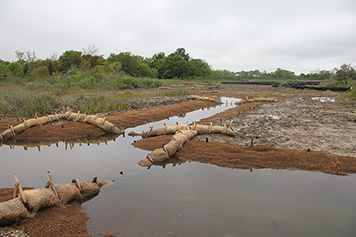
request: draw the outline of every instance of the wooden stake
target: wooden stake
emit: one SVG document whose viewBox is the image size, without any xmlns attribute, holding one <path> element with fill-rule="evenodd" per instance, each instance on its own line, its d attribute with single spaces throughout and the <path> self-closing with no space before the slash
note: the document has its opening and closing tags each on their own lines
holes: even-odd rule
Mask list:
<svg viewBox="0 0 356 237">
<path fill-rule="evenodd" d="M 251 137 L 251 147 L 253 147 L 254 143 L 254 139 L 255 138 Z"/>
<path fill-rule="evenodd" d="M 16 172 L 13 176 L 15 182 L 14 193 L 14 198 L 15 198 L 20 194 L 21 199 L 24 204 L 28 205 L 27 199 L 26 198 L 23 192 L 23 190 L 19 181 L 17 177 Z"/>
<path fill-rule="evenodd" d="M 153 165 L 154 163 L 154 162 L 149 153 L 147 156 L 147 157 L 150 161 Z"/>
<path fill-rule="evenodd" d="M 10 125 L 10 128 L 13 134 L 13 136 L 16 136 L 14 129 L 12 125 Z"/>
<path fill-rule="evenodd" d="M 211 134 L 212 130 L 213 123 L 211 122 L 210 121 L 209 134 Z"/>
<path fill-rule="evenodd" d="M 75 183 L 81 193 L 82 189 L 78 180 L 79 179 L 74 179 L 73 178 L 72 183 Z"/>
<path fill-rule="evenodd" d="M 148 132 L 146 137 L 149 137 L 153 129 L 152 125 L 150 128 L 150 131 Z"/>
<path fill-rule="evenodd" d="M 50 183 L 50 186 L 55 195 L 57 196 L 60 202 L 61 202 L 61 199 L 56 189 L 52 179 L 49 171 L 47 171 L 46 174 L 47 178 Z"/>
<path fill-rule="evenodd" d="M 176 137 L 174 135 L 173 137 L 174 139 L 181 148 L 183 148 L 183 147 Z"/>
</svg>

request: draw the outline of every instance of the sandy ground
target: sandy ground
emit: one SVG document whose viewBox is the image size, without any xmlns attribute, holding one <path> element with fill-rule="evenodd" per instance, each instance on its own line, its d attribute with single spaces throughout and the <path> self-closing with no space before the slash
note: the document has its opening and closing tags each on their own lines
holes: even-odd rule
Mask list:
<svg viewBox="0 0 356 237">
<path fill-rule="evenodd" d="M 348 100 L 343 93 L 292 90 L 256 85 L 225 85 L 213 91 L 201 87 L 194 89 L 194 93 L 240 97 L 266 95 L 277 97 L 279 102 L 269 103 L 248 103 L 200 122 L 205 123 L 223 124 L 229 120 L 238 134 L 235 138 L 221 135 L 207 135 L 199 136 L 187 143 L 177 156 L 185 160 L 175 158 L 168 161 L 177 164 L 190 160 L 201 162 L 207 162 L 221 166 L 250 169 L 261 168 L 310 170 L 340 175 L 351 173 L 356 173 L 355 161 L 356 153 L 356 102 Z M 73 236 L 86 236 L 85 229 L 86 216 L 81 212 L 79 204 L 73 204 L 65 210 L 54 208 L 39 212 L 34 218 L 26 220 L 17 228 L 24 229 L 31 235 L 36 236 L 40 233 L 46 235 L 56 235 L 57 231 L 62 231 L 60 235 Z M 189 101 L 178 104 L 154 107 L 107 115 L 107 120 L 122 128 L 134 127 L 148 122 L 157 121 L 175 115 L 211 105 L 211 102 L 201 101 Z M 103 136 L 103 131 L 91 125 L 74 122 L 69 122 L 63 125 L 46 125 L 30 128 L 15 138 L 23 141 L 34 140 L 58 140 L 79 138 L 98 137 Z M 152 150 L 165 144 L 170 140 L 172 136 L 161 136 L 137 141 L 134 145 L 148 150 Z M 0 125 L 0 131 L 5 130 L 9 124 L 14 125 L 18 122 L 1 120 Z M 311 99 L 315 97 L 333 97 L 336 102 L 322 102 Z M 251 138 L 255 140 L 251 148 Z"/>
</svg>

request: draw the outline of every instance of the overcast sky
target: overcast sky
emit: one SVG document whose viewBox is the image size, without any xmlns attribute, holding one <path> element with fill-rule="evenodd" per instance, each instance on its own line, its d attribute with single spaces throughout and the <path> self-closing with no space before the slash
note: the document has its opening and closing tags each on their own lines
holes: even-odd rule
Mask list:
<svg viewBox="0 0 356 237">
<path fill-rule="evenodd" d="M 226 69 L 232 71 L 250 70 L 275 71 L 278 67 L 300 73 L 306 73 L 320 69 L 330 70 L 344 63 L 356 64 L 356 0 L 351 0 L 149 0 L 0 0 L 0 59 L 8 61 L 17 61 L 15 50 L 35 52 L 38 59 L 46 59 L 55 54 L 59 56 L 66 50 L 81 50 L 93 44 L 105 58 L 111 53 L 129 52 L 149 58 L 160 51 L 167 55 L 182 47 L 194 58 L 204 59 L 215 69 Z"/>
</svg>

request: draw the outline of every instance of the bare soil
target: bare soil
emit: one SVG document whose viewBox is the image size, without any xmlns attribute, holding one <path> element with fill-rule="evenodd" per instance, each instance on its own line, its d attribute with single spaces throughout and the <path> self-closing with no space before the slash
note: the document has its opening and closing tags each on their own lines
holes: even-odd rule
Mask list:
<svg viewBox="0 0 356 237">
<path fill-rule="evenodd" d="M 356 173 L 355 161 L 356 155 L 356 102 L 347 99 L 344 92 L 301 91 L 257 85 L 224 85 L 214 91 L 209 90 L 203 87 L 196 87 L 193 92 L 220 96 L 227 96 L 243 98 L 257 96 L 272 96 L 278 98 L 278 102 L 270 103 L 247 103 L 223 113 L 200 122 L 207 123 L 222 124 L 230 121 L 233 127 L 239 134 L 235 137 L 228 137 L 221 135 L 208 135 L 198 136 L 189 142 L 175 156 L 183 159 L 174 158 L 168 161 L 176 164 L 183 163 L 187 160 L 206 162 L 220 166 L 235 168 L 253 169 L 258 168 L 285 169 L 295 169 L 316 171 L 339 175 L 345 175 L 351 173 Z M 26 232 L 33 236 L 42 235 L 59 235 L 56 231 L 61 231 L 60 235 L 74 236 L 87 236 L 84 229 L 87 218 L 78 204 L 73 204 L 64 209 L 52 208 L 39 212 L 34 218 L 23 221 L 19 228 L 25 228 Z M 110 114 L 105 117 L 119 128 L 133 127 L 150 122 L 157 121 L 175 115 L 191 111 L 211 105 L 211 102 L 201 101 L 187 101 L 182 103 L 128 111 L 116 114 Z M 91 125 L 74 122 L 69 122 L 62 125 L 45 125 L 32 128 L 16 136 L 14 139 L 28 141 L 32 140 L 55 139 L 59 140 L 88 137 L 99 137 L 103 135 L 103 131 Z M 142 139 L 134 143 L 135 146 L 149 150 L 161 147 L 170 140 L 172 136 L 162 136 L 158 137 Z M 322 102 L 311 99 L 317 96 L 335 97 L 336 102 Z M 6 130 L 8 125 L 15 125 L 19 122 L 1 120 L 0 125 L 0 131 Z M 251 148 L 251 137 L 255 142 Z"/>
</svg>

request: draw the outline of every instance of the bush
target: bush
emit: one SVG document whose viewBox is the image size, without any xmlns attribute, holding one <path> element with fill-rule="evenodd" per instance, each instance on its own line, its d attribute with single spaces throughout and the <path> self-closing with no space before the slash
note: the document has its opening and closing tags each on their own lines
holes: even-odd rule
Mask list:
<svg viewBox="0 0 356 237">
<path fill-rule="evenodd" d="M 336 81 L 332 81 L 325 84 L 325 87 L 342 87 L 347 86 L 343 81 L 335 80 Z"/>
</svg>

